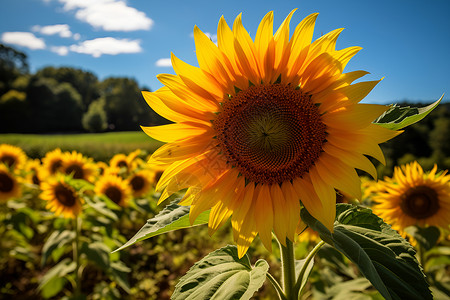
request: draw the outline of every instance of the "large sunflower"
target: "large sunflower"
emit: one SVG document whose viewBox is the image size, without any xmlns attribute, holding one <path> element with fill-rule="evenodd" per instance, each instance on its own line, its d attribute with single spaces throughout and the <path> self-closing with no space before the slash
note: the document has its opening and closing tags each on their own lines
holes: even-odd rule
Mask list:
<svg viewBox="0 0 450 300">
<path fill-rule="evenodd" d="M 378 145 L 399 133 L 371 123 L 386 110 L 386 106 L 359 103 L 379 81 L 352 83 L 368 73 L 364 71 L 342 73 L 346 64 L 361 48 L 357 46 L 335 51 L 336 41 L 342 29 L 334 30 L 311 43 L 317 13 L 306 17 L 296 28 L 290 38 L 289 25 L 293 10 L 273 35 L 273 13 L 269 12 L 259 24 L 254 42 L 243 25 L 239 14 L 231 30 L 223 17 L 218 21 L 218 47 L 198 27 L 193 28 L 199 68 L 189 65 L 172 55 L 172 65 L 177 75 L 162 74 L 157 77 L 165 86 L 155 92 L 143 92 L 144 98 L 157 113 L 176 123 L 167 125 L 142 128 L 149 136 L 168 143 L 154 152 L 151 163 L 168 165 L 156 188 L 164 192 L 160 201 L 177 190 L 188 188 L 180 204 L 190 206 L 190 222 L 194 221 L 201 212 L 211 209 L 209 223 L 210 233 L 214 233 L 230 216 L 239 253 L 242 257 L 257 234 L 267 249 L 271 249 L 272 229 L 283 245 L 288 237 L 292 242 L 300 219 L 300 200 L 310 213 L 332 231 L 335 216 L 336 188 L 358 199 L 361 195 L 360 180 L 354 168 L 363 170 L 376 177 L 376 169 L 365 155 L 369 155 L 384 163 L 384 157 Z"/>
<path fill-rule="evenodd" d="M 6 165 L 11 169 L 16 170 L 22 169 L 27 159 L 27 157 L 23 150 L 20 148 L 12 145 L 6 144 L 0 144 L 0 163 L 2 163 Z"/>
<path fill-rule="evenodd" d="M 123 207 L 127 206 L 131 198 L 132 194 L 132 190 L 127 181 L 116 175 L 110 174 L 105 174 L 96 182 L 95 187 L 95 191 L 97 195 L 105 195 L 111 200 L 117 204 Z"/>
<path fill-rule="evenodd" d="M 93 162 L 92 158 L 88 158 L 84 156 L 80 153 L 76 151 L 71 152 L 65 152 L 62 157 L 62 172 L 68 175 L 72 175 L 74 179 L 83 179 L 89 182 L 93 182 L 97 171 L 97 165 Z"/>
<path fill-rule="evenodd" d="M 391 224 L 393 228 L 399 231 L 403 231 L 406 227 L 414 225 L 425 226 L 436 226 L 449 231 L 450 221 L 450 175 L 446 175 L 447 171 L 437 174 L 437 165 L 428 173 L 424 173 L 422 168 L 416 161 L 401 167 L 396 167 L 392 178 L 387 177 L 384 181 L 379 181 L 375 189 L 373 189 L 373 200 L 375 203 L 372 209 L 379 216 L 387 223 Z"/>
<path fill-rule="evenodd" d="M 60 148 L 57 148 L 53 150 L 46 153 L 44 157 L 42 159 L 42 177 L 51 176 L 56 174 L 56 173 L 61 171 L 62 167 L 62 160 L 63 154 Z"/>
<path fill-rule="evenodd" d="M 5 201 L 12 198 L 20 197 L 22 193 L 22 191 L 17 178 L 9 171 L 5 164 L 0 164 L 0 201 Z"/>
<path fill-rule="evenodd" d="M 41 184 L 42 193 L 40 194 L 41 199 L 48 201 L 46 207 L 48 210 L 55 212 L 56 215 L 62 215 L 67 218 L 73 218 L 80 214 L 82 207 L 82 201 L 73 187 L 67 182 L 67 178 L 61 174 L 57 174 L 56 176 L 52 176 L 47 178 Z"/>
</svg>

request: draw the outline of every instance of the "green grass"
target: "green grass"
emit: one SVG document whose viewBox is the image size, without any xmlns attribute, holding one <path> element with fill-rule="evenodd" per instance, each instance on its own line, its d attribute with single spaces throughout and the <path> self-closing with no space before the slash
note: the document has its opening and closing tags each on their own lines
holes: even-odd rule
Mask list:
<svg viewBox="0 0 450 300">
<path fill-rule="evenodd" d="M 124 153 L 126 154 L 139 148 L 149 153 L 153 152 L 164 143 L 162 143 L 151 138 L 141 131 L 134 132 L 116 132 L 89 134 L 67 134 L 47 135 L 25 134 L 0 134 L 0 144 L 9 144 L 17 146 L 23 149 L 30 158 L 42 158 L 47 152 L 59 147 L 64 151 L 70 151 L 75 150 L 84 154 L 97 160 L 107 161 L 114 155 L 118 153 Z"/>
</svg>

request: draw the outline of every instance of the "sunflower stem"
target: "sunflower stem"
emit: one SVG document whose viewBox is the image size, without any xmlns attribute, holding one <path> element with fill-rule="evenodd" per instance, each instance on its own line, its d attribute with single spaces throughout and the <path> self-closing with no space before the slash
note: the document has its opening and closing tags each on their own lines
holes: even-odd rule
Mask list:
<svg viewBox="0 0 450 300">
<path fill-rule="evenodd" d="M 304 263 L 301 269 L 295 285 L 294 288 L 294 294 L 299 295 L 302 282 L 306 272 L 308 266 L 311 261 L 320 249 L 325 243 L 324 241 L 320 241 L 308 255 L 306 258 Z"/>
<path fill-rule="evenodd" d="M 294 253 L 293 242 L 286 238 L 286 247 L 280 243 L 281 255 L 281 260 L 283 275 L 283 290 L 287 300 L 298 300 L 298 294 L 295 294 L 294 290 L 295 282 L 295 262 Z"/>
<path fill-rule="evenodd" d="M 81 284 L 80 263 L 80 247 L 79 242 L 81 227 L 81 219 L 77 215 L 74 220 L 74 227 L 76 235 L 75 238 L 73 246 L 73 256 L 76 263 L 75 276 L 75 288 L 74 295 L 75 297 L 80 295 L 81 293 Z"/>
</svg>

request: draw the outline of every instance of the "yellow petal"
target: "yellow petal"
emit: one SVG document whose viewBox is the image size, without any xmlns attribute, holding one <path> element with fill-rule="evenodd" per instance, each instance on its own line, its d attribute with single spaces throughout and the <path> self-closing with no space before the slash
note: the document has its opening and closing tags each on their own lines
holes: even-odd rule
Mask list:
<svg viewBox="0 0 450 300">
<path fill-rule="evenodd" d="M 287 215 L 288 223 L 287 234 L 288 238 L 292 241 L 294 241 L 296 229 L 298 223 L 300 219 L 300 200 L 297 194 L 292 185 L 290 181 L 286 181 L 282 183 L 281 188 L 286 201 L 285 200 Z"/>
<path fill-rule="evenodd" d="M 345 107 L 344 108 L 327 113 L 322 116 L 323 123 L 324 123 L 329 127 L 347 130 L 356 130 L 364 128 L 368 126 L 378 117 L 389 108 L 383 105 L 369 104 L 358 104 Z"/>
<path fill-rule="evenodd" d="M 269 186 L 270 196 L 272 200 L 273 206 L 273 222 L 274 222 L 273 226 L 275 234 L 282 245 L 286 246 L 286 237 L 287 231 L 289 224 L 289 217 L 283 193 L 279 185 L 276 183 Z"/>
<path fill-rule="evenodd" d="M 205 126 L 198 123 L 188 122 L 183 123 L 177 123 L 165 125 L 156 126 L 148 127 L 141 126 L 142 130 L 148 135 L 153 138 L 160 141 L 167 142 L 173 142 L 185 139 L 204 134 L 211 133 L 212 129 L 209 127 Z"/>
<path fill-rule="evenodd" d="M 255 216 L 256 228 L 259 233 L 260 238 L 263 244 L 269 252 L 272 248 L 271 243 L 272 238 L 273 218 L 273 207 L 269 189 L 268 185 L 262 184 L 259 190 L 259 193 L 255 193 L 256 198 L 254 216 Z"/>
<path fill-rule="evenodd" d="M 336 193 L 333 187 L 322 179 L 314 166 L 309 172 L 312 183 L 315 191 L 323 205 L 325 212 L 325 218 L 318 220 L 331 231 L 333 232 L 333 225 L 335 220 L 336 212 Z"/>
<path fill-rule="evenodd" d="M 354 197 L 354 198 L 361 199 L 361 182 L 354 168 L 351 167 L 344 163 L 338 158 L 332 156 L 325 152 L 321 155 L 319 159 L 315 164 L 318 173 L 323 180 L 337 189 L 346 193 Z"/>
</svg>

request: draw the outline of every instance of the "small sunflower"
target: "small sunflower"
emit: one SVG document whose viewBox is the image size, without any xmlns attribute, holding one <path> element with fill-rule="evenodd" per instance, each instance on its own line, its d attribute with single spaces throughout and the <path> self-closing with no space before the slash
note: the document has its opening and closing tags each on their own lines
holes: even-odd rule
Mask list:
<svg viewBox="0 0 450 300">
<path fill-rule="evenodd" d="M 24 151 L 20 148 L 12 145 L 6 144 L 0 144 L 0 163 L 2 163 L 9 167 L 10 169 L 15 170 L 21 170 L 23 167 L 27 159 L 27 157 Z"/>
<path fill-rule="evenodd" d="M 361 169 L 376 177 L 376 170 L 366 155 L 373 156 L 384 164 L 384 157 L 379 145 L 399 134 L 372 123 L 388 106 L 359 103 L 380 81 L 352 83 L 368 73 L 364 71 L 343 73 L 346 64 L 361 48 L 357 46 L 335 51 L 336 40 L 343 29 L 334 30 L 311 43 L 317 13 L 306 17 L 290 35 L 289 25 L 294 9 L 274 34 L 273 27 L 273 13 L 269 12 L 260 23 L 254 41 L 242 24 L 241 14 L 236 18 L 232 30 L 223 17 L 219 21 L 217 46 L 198 27 L 194 26 L 194 37 L 199 68 L 189 65 L 172 55 L 172 65 L 177 75 L 162 74 L 157 77 L 164 86 L 155 92 L 143 92 L 144 99 L 158 113 L 174 124 L 142 128 L 150 137 L 168 143 L 155 151 L 150 162 L 168 166 L 155 188 L 162 193 L 161 201 L 175 191 L 188 188 L 180 205 L 190 205 L 190 221 L 194 222 L 201 212 L 210 209 L 209 227 L 211 235 L 230 218 L 241 258 L 257 234 L 267 249 L 271 250 L 272 230 L 283 245 L 287 238 L 293 242 L 300 217 L 300 200 L 312 215 L 332 231 L 335 218 L 336 188 L 358 199 L 362 198 L 360 181 L 355 168 Z"/>
<path fill-rule="evenodd" d="M 72 175 L 73 179 L 83 179 L 89 182 L 93 182 L 97 171 L 97 168 L 91 157 L 89 159 L 76 151 L 63 153 L 62 160 L 62 172 L 68 175 Z"/>
<path fill-rule="evenodd" d="M 80 214 L 82 210 L 82 200 L 78 195 L 76 191 L 68 182 L 67 177 L 61 174 L 57 174 L 56 176 L 52 176 L 47 178 L 41 184 L 42 193 L 40 194 L 41 199 L 48 201 L 46 207 L 48 209 L 53 212 L 57 215 L 62 215 L 67 218 L 74 218 Z"/>
<path fill-rule="evenodd" d="M 41 182 L 41 172 L 42 174 L 41 167 L 42 169 L 41 161 L 38 159 L 33 159 L 35 160 L 28 159 L 25 165 L 25 171 L 26 175 L 25 176 L 26 182 L 37 185 L 39 186 Z"/>
<path fill-rule="evenodd" d="M 4 201 L 8 200 L 12 198 L 16 198 L 21 196 L 22 192 L 18 179 L 11 173 L 5 164 L 0 164 L 0 201 Z"/>
<path fill-rule="evenodd" d="M 139 197 L 144 195 L 149 192 L 149 191 L 152 187 L 152 185 L 153 181 L 152 181 L 154 174 L 150 171 L 145 169 L 137 172 L 131 175 L 128 179 L 130 185 L 132 189 L 134 198 L 135 197 Z"/>
<path fill-rule="evenodd" d="M 103 175 L 105 172 L 105 170 L 109 168 L 108 164 L 106 164 L 106 163 L 102 161 L 98 161 L 96 164 L 98 173 L 99 175 Z"/>
<path fill-rule="evenodd" d="M 111 200 L 117 204 L 123 207 L 127 206 L 131 198 L 132 194 L 132 190 L 127 181 L 118 176 L 110 174 L 105 174 L 96 182 L 95 187 L 95 191 L 97 195 L 105 195 Z"/>
<path fill-rule="evenodd" d="M 45 177 L 54 175 L 62 170 L 62 160 L 63 154 L 60 148 L 57 148 L 53 150 L 46 153 L 44 157 L 42 159 L 42 175 L 43 179 Z"/>
<path fill-rule="evenodd" d="M 423 226 L 435 226 L 446 230 L 450 230 L 450 175 L 447 175 L 447 170 L 437 174 L 437 165 L 429 172 L 425 173 L 420 165 L 416 161 L 400 167 L 396 167 L 392 178 L 386 177 L 383 181 L 379 181 L 375 189 L 372 189 L 374 205 L 372 209 L 374 213 L 383 218 L 385 222 L 391 224 L 393 228 L 401 232 L 407 227 L 414 225 Z"/>
</svg>

